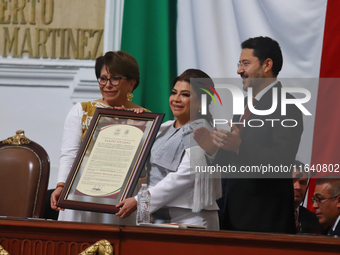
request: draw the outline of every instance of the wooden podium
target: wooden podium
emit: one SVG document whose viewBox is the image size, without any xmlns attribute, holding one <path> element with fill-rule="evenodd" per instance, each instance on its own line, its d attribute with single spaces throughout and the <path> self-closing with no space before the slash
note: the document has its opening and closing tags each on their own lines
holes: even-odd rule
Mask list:
<svg viewBox="0 0 340 255">
<path fill-rule="evenodd" d="M 188 229 L 177 229 L 148 227 L 126 226 L 100 224 L 78 223 L 38 220 L 1 218 L 0 223 L 0 245 L 12 255 L 77 255 L 89 246 L 102 239 L 110 241 L 114 249 L 114 254 L 162 255 L 173 254 L 179 255 L 184 254 L 215 254 L 246 255 L 259 254 L 300 255 L 321 254 L 334 255 L 340 253 L 340 238 L 324 236 L 284 235 L 276 234 L 223 231 L 211 231 Z"/>
</svg>

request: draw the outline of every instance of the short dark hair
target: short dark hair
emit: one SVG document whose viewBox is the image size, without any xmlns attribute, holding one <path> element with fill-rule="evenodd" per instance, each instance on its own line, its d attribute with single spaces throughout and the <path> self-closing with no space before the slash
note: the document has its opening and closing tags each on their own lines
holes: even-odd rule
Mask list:
<svg viewBox="0 0 340 255">
<path fill-rule="evenodd" d="M 96 60 L 95 69 L 96 77 L 99 78 L 102 69 L 105 64 L 109 73 L 112 74 L 120 74 L 130 79 L 136 80 L 136 85 L 135 83 L 134 89 L 136 89 L 139 84 L 140 80 L 140 76 L 138 64 L 134 57 L 128 53 L 123 51 L 109 51 L 103 56 L 98 57 Z"/>
<path fill-rule="evenodd" d="M 338 175 L 327 175 L 319 178 L 315 181 L 315 185 L 322 185 L 327 183 L 330 184 L 330 189 L 329 187 L 328 191 L 331 196 L 340 196 L 340 176 Z"/>
<path fill-rule="evenodd" d="M 265 60 L 269 58 L 272 59 L 273 63 L 272 71 L 274 75 L 276 77 L 282 68 L 283 63 L 283 59 L 281 49 L 277 41 L 276 41 L 269 37 L 263 37 L 261 36 L 259 37 L 250 38 L 244 41 L 241 45 L 242 49 L 253 49 L 253 55 L 258 58 L 261 65 L 262 65 Z"/>
<path fill-rule="evenodd" d="M 192 78 L 205 78 L 204 83 L 205 83 L 211 87 L 214 88 L 214 84 L 210 76 L 201 70 L 197 69 L 186 69 L 182 74 L 178 76 L 174 79 L 173 84 L 174 85 L 179 81 L 184 81 L 188 82 L 191 86 L 191 87 L 196 93 L 199 100 L 200 100 L 202 94 L 206 94 L 207 93 L 199 88 L 204 86 L 204 85 L 196 83 L 191 83 L 190 80 Z M 209 110 L 207 110 L 207 114 L 205 115 L 201 115 L 200 113 L 200 118 L 206 119 L 211 125 L 213 122 L 212 116 Z M 207 105 L 209 106 L 212 100 L 210 96 L 208 96 L 207 99 Z M 207 89 L 212 93 L 210 94 L 214 95 L 214 91 L 211 91 L 211 89 Z"/>
</svg>

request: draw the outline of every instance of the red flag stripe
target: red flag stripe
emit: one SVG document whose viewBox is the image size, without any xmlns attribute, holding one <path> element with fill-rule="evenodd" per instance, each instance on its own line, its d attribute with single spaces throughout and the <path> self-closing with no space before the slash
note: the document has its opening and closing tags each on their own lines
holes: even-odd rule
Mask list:
<svg viewBox="0 0 340 255">
<path fill-rule="evenodd" d="M 338 153 L 340 137 L 340 121 L 338 121 L 340 114 L 340 106 L 339 102 L 340 90 L 340 84 L 337 85 L 328 79 L 326 80 L 320 80 L 319 84 L 315 119 L 313 143 L 311 166 L 319 164 L 336 164 L 340 162 Z M 320 72 L 320 78 L 340 78 L 340 70 L 338 64 L 338 59 L 340 55 L 340 35 L 338 31 L 340 26 L 340 17 L 339 13 L 340 7 L 340 1 L 336 0 L 328 0 L 327 5 L 323 44 Z M 307 208 L 313 211 L 310 199 L 313 195 L 315 184 L 315 179 L 312 179 L 309 188 Z M 316 177 L 322 175 L 320 172 Z"/>
</svg>

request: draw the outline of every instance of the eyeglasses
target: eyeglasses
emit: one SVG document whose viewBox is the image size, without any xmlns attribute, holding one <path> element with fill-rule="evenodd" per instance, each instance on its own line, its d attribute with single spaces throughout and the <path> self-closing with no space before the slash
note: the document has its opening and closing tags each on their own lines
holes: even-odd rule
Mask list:
<svg viewBox="0 0 340 255">
<path fill-rule="evenodd" d="M 340 195 L 336 195 L 338 196 L 335 196 L 327 198 L 320 198 L 314 197 L 316 198 L 311 198 L 312 203 L 314 203 L 314 202 L 320 205 L 321 203 L 322 205 L 323 201 L 325 201 L 329 199 L 333 199 L 338 197 Z"/>
<path fill-rule="evenodd" d="M 243 68 L 247 68 L 250 64 L 253 64 L 248 61 L 245 61 L 244 59 L 244 61 L 237 63 L 237 68 L 241 68 L 239 67 Z M 260 60 L 255 60 L 253 63 L 257 62 L 258 61 Z"/>
<path fill-rule="evenodd" d="M 115 86 L 119 85 L 120 81 L 123 79 L 127 80 L 127 77 L 125 77 L 115 76 L 109 79 L 107 77 L 103 76 L 102 76 L 98 78 L 98 81 L 99 85 L 104 86 L 107 84 L 107 81 L 110 81 L 111 85 Z"/>
</svg>

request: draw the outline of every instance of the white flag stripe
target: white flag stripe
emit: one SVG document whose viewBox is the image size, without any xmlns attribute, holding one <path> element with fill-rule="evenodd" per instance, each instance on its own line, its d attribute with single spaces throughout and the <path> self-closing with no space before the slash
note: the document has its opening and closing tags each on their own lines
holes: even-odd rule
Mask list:
<svg viewBox="0 0 340 255">
<path fill-rule="evenodd" d="M 317 78 L 315 79 L 298 79 L 294 82 L 290 79 L 287 86 L 305 87 L 313 94 L 311 100 L 305 105 L 312 114 L 311 118 L 304 116 L 304 130 L 297 158 L 306 163 L 310 163 L 313 140 L 315 113 L 320 69 L 325 21 L 327 0 L 220 0 L 216 1 L 194 0 L 179 0 L 178 4 L 177 47 L 178 73 L 188 68 L 200 68 L 214 78 L 231 78 L 238 77 L 236 64 L 239 60 L 241 50 L 240 43 L 251 37 L 262 36 L 268 36 L 278 41 L 282 49 L 284 61 L 282 70 L 279 75 L 285 87 L 285 78 Z M 232 103 L 229 99 L 229 107 L 232 108 Z"/>
</svg>

